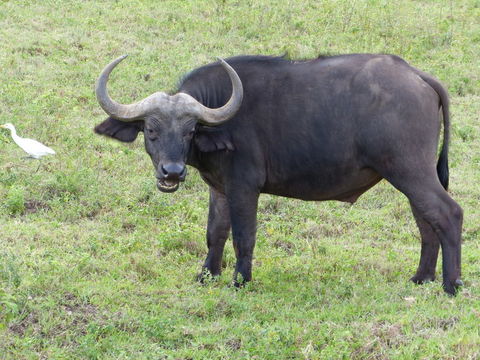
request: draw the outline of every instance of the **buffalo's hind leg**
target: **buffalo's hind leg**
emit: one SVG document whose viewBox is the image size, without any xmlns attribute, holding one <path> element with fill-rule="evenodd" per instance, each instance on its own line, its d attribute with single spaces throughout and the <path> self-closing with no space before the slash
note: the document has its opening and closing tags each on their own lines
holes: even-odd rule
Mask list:
<svg viewBox="0 0 480 360">
<path fill-rule="evenodd" d="M 421 235 L 421 253 L 419 265 L 415 275 L 411 279 L 414 283 L 419 284 L 435 280 L 435 273 L 440 244 L 438 237 L 432 228 L 422 217 L 412 204 L 411 208 Z"/>
<path fill-rule="evenodd" d="M 461 232 L 463 217 L 463 212 L 461 208 L 449 195 L 439 182 L 435 168 L 427 166 L 413 169 L 402 166 L 392 167 L 387 171 L 383 172 L 384 177 L 398 189 L 408 197 L 415 214 L 421 220 L 420 231 L 427 231 L 429 239 L 428 244 L 423 247 L 419 270 L 424 271 L 431 271 L 433 266 L 434 248 L 431 237 L 427 227 L 423 226 L 424 223 L 429 225 L 438 238 L 442 251 L 443 285 L 445 292 L 453 295 L 461 284 L 460 276 L 461 258 Z"/>
<path fill-rule="evenodd" d="M 450 294 L 454 295 L 458 286 L 461 285 L 460 275 L 461 259 L 461 232 L 463 217 L 463 212 L 460 206 L 454 201 L 437 181 L 437 186 L 425 188 L 419 188 L 417 192 L 407 195 L 412 204 L 416 208 L 421 219 L 430 225 L 437 235 L 442 249 L 443 286 L 445 291 Z"/>
<path fill-rule="evenodd" d="M 222 260 L 225 243 L 228 237 L 231 226 L 230 223 L 229 207 L 225 195 L 210 187 L 210 193 L 209 210 L 207 230 L 207 238 L 208 254 L 201 272 L 198 277 L 199 281 L 203 282 L 208 275 L 215 276 L 220 275 L 221 271 Z"/>
</svg>

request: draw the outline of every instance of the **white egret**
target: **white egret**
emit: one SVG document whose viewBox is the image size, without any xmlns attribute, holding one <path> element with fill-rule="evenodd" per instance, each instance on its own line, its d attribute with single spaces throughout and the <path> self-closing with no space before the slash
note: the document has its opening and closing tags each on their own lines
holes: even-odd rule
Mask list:
<svg viewBox="0 0 480 360">
<path fill-rule="evenodd" d="M 30 158 L 39 159 L 44 156 L 52 154 L 56 154 L 54 150 L 50 148 L 35 140 L 26 138 L 19 137 L 16 132 L 14 125 L 10 123 L 5 124 L 0 126 L 1 128 L 5 128 L 11 130 L 11 135 L 15 143 L 27 153 L 28 153 Z"/>
</svg>

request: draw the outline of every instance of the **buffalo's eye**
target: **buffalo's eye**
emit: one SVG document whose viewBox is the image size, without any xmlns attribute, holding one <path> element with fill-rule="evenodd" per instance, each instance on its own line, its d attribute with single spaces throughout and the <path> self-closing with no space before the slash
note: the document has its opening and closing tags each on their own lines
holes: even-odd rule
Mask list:
<svg viewBox="0 0 480 360">
<path fill-rule="evenodd" d="M 147 137 L 151 140 L 155 140 L 157 136 L 156 130 L 155 132 L 153 129 L 147 128 L 146 131 Z"/>
</svg>

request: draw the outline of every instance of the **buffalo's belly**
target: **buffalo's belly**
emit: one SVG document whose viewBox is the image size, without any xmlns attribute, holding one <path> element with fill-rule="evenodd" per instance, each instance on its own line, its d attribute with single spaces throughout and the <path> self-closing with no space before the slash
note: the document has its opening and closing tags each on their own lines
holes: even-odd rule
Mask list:
<svg viewBox="0 0 480 360">
<path fill-rule="evenodd" d="M 339 174 L 326 173 L 310 174 L 310 176 L 293 178 L 277 179 L 273 181 L 268 180 L 262 190 L 262 192 L 280 196 L 305 200 L 317 201 L 328 200 L 335 200 L 344 201 L 352 203 L 363 193 L 380 181 L 382 177 L 372 169 L 369 168 L 359 169 L 360 170 Z"/>
</svg>

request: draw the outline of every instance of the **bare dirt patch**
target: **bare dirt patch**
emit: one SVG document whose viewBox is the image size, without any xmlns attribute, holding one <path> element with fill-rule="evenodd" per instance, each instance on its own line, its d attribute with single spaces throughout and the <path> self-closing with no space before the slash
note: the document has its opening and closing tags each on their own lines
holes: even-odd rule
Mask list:
<svg viewBox="0 0 480 360">
<path fill-rule="evenodd" d="M 29 200 L 25 202 L 25 207 L 24 214 L 32 214 L 38 212 L 39 210 L 43 210 L 47 211 L 50 210 L 50 206 L 46 203 L 39 200 L 33 199 L 34 200 Z"/>
<path fill-rule="evenodd" d="M 293 244 L 289 242 L 280 240 L 276 240 L 273 244 L 275 248 L 284 250 L 288 255 L 293 255 L 294 251 L 294 244 Z"/>
<path fill-rule="evenodd" d="M 233 350 L 238 350 L 240 349 L 242 344 L 241 339 L 235 338 L 236 339 L 232 339 L 228 340 L 226 344 L 228 348 L 232 349 Z"/>
<path fill-rule="evenodd" d="M 38 316 L 36 312 L 31 312 L 19 322 L 10 324 L 8 327 L 9 331 L 13 333 L 18 336 L 24 336 L 27 330 L 27 329 L 32 328 L 33 332 L 38 332 L 40 328 Z"/>
</svg>

